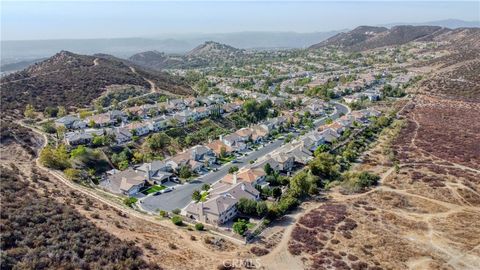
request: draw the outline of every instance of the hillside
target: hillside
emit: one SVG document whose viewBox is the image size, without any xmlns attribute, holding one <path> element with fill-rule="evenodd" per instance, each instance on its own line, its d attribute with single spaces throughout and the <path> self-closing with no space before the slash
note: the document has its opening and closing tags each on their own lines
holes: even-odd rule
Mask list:
<svg viewBox="0 0 480 270">
<path fill-rule="evenodd" d="M 63 51 L 44 61 L 35 64 L 22 71 L 11 74 L 1 79 L 0 84 L 2 88 L 1 99 L 4 113 L 19 116 L 27 104 L 31 104 L 37 109 L 42 110 L 47 106 L 55 106 L 62 105 L 68 108 L 87 106 L 104 92 L 106 86 L 127 84 L 143 86 L 147 88 L 151 87 L 147 80 L 153 81 L 157 88 L 166 90 L 174 94 L 180 94 L 184 95 L 191 94 L 192 90 L 180 80 L 165 73 L 139 67 L 126 61 L 118 59 L 112 56 L 99 55 L 95 56 L 80 55 L 65 51 Z"/>
<path fill-rule="evenodd" d="M 185 55 L 188 57 L 204 57 L 202 58 L 211 57 L 229 57 L 241 54 L 243 53 L 243 50 L 235 48 L 231 46 L 212 41 L 208 41 L 196 47 L 190 51 Z"/>
<path fill-rule="evenodd" d="M 141 66 L 158 70 L 173 68 L 192 68 L 210 66 L 228 62 L 232 63 L 239 60 L 244 59 L 246 55 L 244 50 L 232 47 L 232 46 L 211 41 L 207 41 L 181 56 L 168 55 L 162 52 L 154 51 L 148 51 L 132 55 L 128 60 Z"/>
<path fill-rule="evenodd" d="M 451 31 L 450 29 L 437 26 L 417 26 L 403 25 L 401 26 L 395 26 L 390 29 L 383 27 L 360 26 L 349 32 L 338 34 L 326 40 L 314 45 L 310 46 L 310 49 L 316 49 L 326 47 L 333 47 L 349 51 L 360 51 L 387 46 L 400 45 L 417 40 L 430 40 L 441 34 Z"/>
<path fill-rule="evenodd" d="M 154 51 L 147 51 L 132 55 L 129 59 L 132 62 L 142 66 L 148 67 L 153 69 L 160 70 L 166 68 L 171 68 L 176 66 L 180 66 L 184 63 L 184 59 L 181 57 L 170 56 L 162 52 Z"/>
</svg>

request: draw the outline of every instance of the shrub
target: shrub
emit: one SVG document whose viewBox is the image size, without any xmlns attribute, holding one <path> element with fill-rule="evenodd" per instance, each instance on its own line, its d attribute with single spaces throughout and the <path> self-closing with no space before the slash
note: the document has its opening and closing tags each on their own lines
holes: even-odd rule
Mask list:
<svg viewBox="0 0 480 270">
<path fill-rule="evenodd" d="M 203 231 L 204 229 L 204 225 L 201 223 L 196 223 L 195 225 L 195 229 L 199 231 Z"/>
<path fill-rule="evenodd" d="M 247 221 L 243 219 L 239 219 L 238 221 L 233 224 L 233 231 L 238 234 L 242 236 L 244 235 L 248 228 L 247 225 Z"/>
<path fill-rule="evenodd" d="M 172 213 L 176 215 L 179 215 L 181 211 L 179 208 L 175 208 L 177 209 L 172 210 Z"/>
<path fill-rule="evenodd" d="M 162 217 L 167 217 L 168 216 L 168 212 L 164 210 L 160 210 L 159 215 Z"/>
<path fill-rule="evenodd" d="M 135 204 L 138 200 L 138 199 L 134 197 L 128 197 L 130 198 L 125 198 L 124 200 L 124 204 L 130 207 L 132 207 L 134 203 Z"/>
<path fill-rule="evenodd" d="M 179 226 L 183 225 L 183 221 L 181 217 L 177 215 L 173 216 L 171 219 L 172 223 L 178 226 Z"/>
</svg>

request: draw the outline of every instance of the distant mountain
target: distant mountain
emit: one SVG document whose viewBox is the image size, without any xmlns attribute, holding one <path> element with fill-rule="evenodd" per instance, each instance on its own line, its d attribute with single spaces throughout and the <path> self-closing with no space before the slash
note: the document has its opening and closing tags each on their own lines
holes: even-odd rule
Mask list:
<svg viewBox="0 0 480 270">
<path fill-rule="evenodd" d="M 129 59 L 130 61 L 139 65 L 147 67 L 158 70 L 180 66 L 185 63 L 183 56 L 176 56 L 168 55 L 162 52 L 154 51 L 147 51 L 132 55 Z"/>
<path fill-rule="evenodd" d="M 125 38 L 103 39 L 84 39 L 50 40 L 1 41 L 1 59 L 2 64 L 14 63 L 26 60 L 32 61 L 33 60 L 50 56 L 61 50 L 66 50 L 75 52 L 81 54 L 86 54 L 103 53 L 125 58 L 142 51 L 157 51 L 164 52 L 168 54 L 183 54 L 191 50 L 200 44 L 209 41 L 213 41 L 233 46 L 237 48 L 246 49 L 298 48 L 304 48 L 316 42 L 321 41 L 340 32 L 338 31 L 330 31 L 328 32 L 302 33 L 288 32 L 249 32 L 206 34 L 189 34 L 167 35 L 145 38 Z"/>
<path fill-rule="evenodd" d="M 136 54 L 131 56 L 128 60 L 142 66 L 158 70 L 173 68 L 202 67 L 215 65 L 219 63 L 223 63 L 240 61 L 247 56 L 245 50 L 236 48 L 232 46 L 212 41 L 207 41 L 191 50 L 185 54 L 181 55 L 168 55 L 162 52 L 154 51 L 149 51 Z"/>
<path fill-rule="evenodd" d="M 382 25 L 382 26 L 389 27 L 389 28 L 394 26 L 403 25 L 408 25 L 419 26 L 421 25 L 426 26 L 424 25 L 433 26 L 438 26 L 446 28 L 454 29 L 459 28 L 467 28 L 480 27 L 480 21 L 467 21 L 456 19 L 448 19 L 444 20 L 432 21 L 427 22 L 417 23 L 394 23 Z"/>
<path fill-rule="evenodd" d="M 2 111 L 19 116 L 27 104 L 32 104 L 37 110 L 42 110 L 47 106 L 57 106 L 61 105 L 72 108 L 90 105 L 92 101 L 101 95 L 109 85 L 136 85 L 150 88 L 152 81 L 157 88 L 176 94 L 188 95 L 194 93 L 184 82 L 177 78 L 165 73 L 144 68 L 124 60 L 107 55 L 98 55 L 92 56 L 75 54 L 67 51 L 62 51 L 47 59 L 33 65 L 24 70 L 0 78 Z"/>
<path fill-rule="evenodd" d="M 47 58 L 42 58 L 40 59 L 26 60 L 17 62 L 9 63 L 2 63 L 0 66 L 0 70 L 1 74 L 10 73 L 16 71 L 18 71 L 24 69 L 29 66 L 35 63 L 40 62 L 46 59 Z"/>
<path fill-rule="evenodd" d="M 419 26 L 404 25 L 400 26 L 395 26 L 390 29 L 383 27 L 362 26 L 358 27 L 351 31 L 345 33 L 341 33 L 334 36 L 317 44 L 312 45 L 309 49 L 316 49 L 324 47 L 333 47 L 349 51 L 359 51 L 377 48 L 380 47 L 404 44 L 416 40 L 428 40 L 451 30 L 437 26 Z"/>
<path fill-rule="evenodd" d="M 238 49 L 228 45 L 212 41 L 208 41 L 196 47 L 190 51 L 185 55 L 188 57 L 201 57 L 205 58 L 216 57 L 233 57 L 244 53 L 244 50 Z"/>
</svg>

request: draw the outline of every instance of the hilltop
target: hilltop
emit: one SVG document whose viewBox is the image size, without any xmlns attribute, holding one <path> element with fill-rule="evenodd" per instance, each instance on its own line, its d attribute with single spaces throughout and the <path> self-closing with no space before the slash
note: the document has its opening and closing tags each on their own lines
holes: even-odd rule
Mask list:
<svg viewBox="0 0 480 270">
<path fill-rule="evenodd" d="M 188 57 L 218 57 L 218 56 L 222 57 L 236 56 L 234 55 L 242 54 L 245 50 L 238 49 L 228 45 L 212 41 L 208 41 L 196 47 L 190 51 L 185 55 Z"/>
<path fill-rule="evenodd" d="M 165 68 L 169 68 L 177 66 L 181 66 L 185 62 L 183 58 L 178 56 L 178 57 L 168 55 L 163 52 L 159 52 L 154 50 L 153 51 L 149 51 L 138 53 L 133 55 L 128 59 L 133 63 L 154 69 L 160 70 Z"/>
<path fill-rule="evenodd" d="M 207 41 L 191 50 L 183 55 L 168 55 L 162 52 L 154 51 L 148 51 L 132 55 L 129 60 L 141 66 L 158 70 L 172 68 L 182 68 L 203 67 L 216 64 L 222 62 L 232 62 L 245 56 L 245 50 L 236 48 L 229 45 L 224 44 L 212 41 Z"/>
<path fill-rule="evenodd" d="M 152 81 L 157 88 L 166 90 L 174 94 L 187 95 L 193 92 L 183 81 L 168 74 L 140 67 L 130 62 L 107 55 L 81 55 L 66 51 L 62 51 L 47 59 L 23 70 L 1 78 L 0 83 L 2 88 L 1 99 L 4 112 L 18 117 L 27 104 L 31 104 L 37 109 L 42 110 L 47 106 L 57 106 L 62 105 L 68 108 L 87 106 L 102 94 L 108 85 L 136 85 L 150 88 Z"/>
<path fill-rule="evenodd" d="M 451 29 L 445 28 L 438 26 L 419 26 L 403 25 L 401 26 L 395 26 L 389 29 L 385 27 L 362 26 L 358 27 L 351 31 L 338 34 L 326 40 L 314 45 L 310 46 L 310 49 L 315 49 L 327 47 L 334 47 L 348 51 L 361 51 L 380 47 L 405 44 L 412 41 L 421 40 L 425 41 L 430 40 L 439 35 L 452 31 Z"/>
</svg>

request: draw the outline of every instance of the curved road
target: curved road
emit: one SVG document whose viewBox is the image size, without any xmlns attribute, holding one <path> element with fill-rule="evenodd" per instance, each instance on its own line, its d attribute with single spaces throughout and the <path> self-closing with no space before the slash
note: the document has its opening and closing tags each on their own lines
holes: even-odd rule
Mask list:
<svg viewBox="0 0 480 270">
<path fill-rule="evenodd" d="M 227 163 L 214 172 L 210 172 L 201 176 L 196 180 L 186 184 L 177 186 L 173 191 L 155 196 L 151 195 L 139 200 L 139 206 L 146 211 L 155 213 L 159 210 L 171 211 L 177 208 L 181 209 L 187 206 L 191 201 L 191 196 L 194 190 L 201 190 L 202 185 L 206 183 L 212 184 L 218 181 L 224 177 L 232 166 L 236 166 L 241 169 L 243 167 L 249 164 L 250 160 L 255 160 L 272 152 L 284 144 L 284 139 L 278 139 L 269 144 L 267 144 L 263 147 L 253 151 L 238 159 L 238 163 Z M 314 122 L 316 128 L 324 124 L 327 118 L 338 119 L 341 115 L 349 113 L 349 107 L 339 103 L 334 103 L 335 111 L 332 115 L 319 119 Z"/>
</svg>

